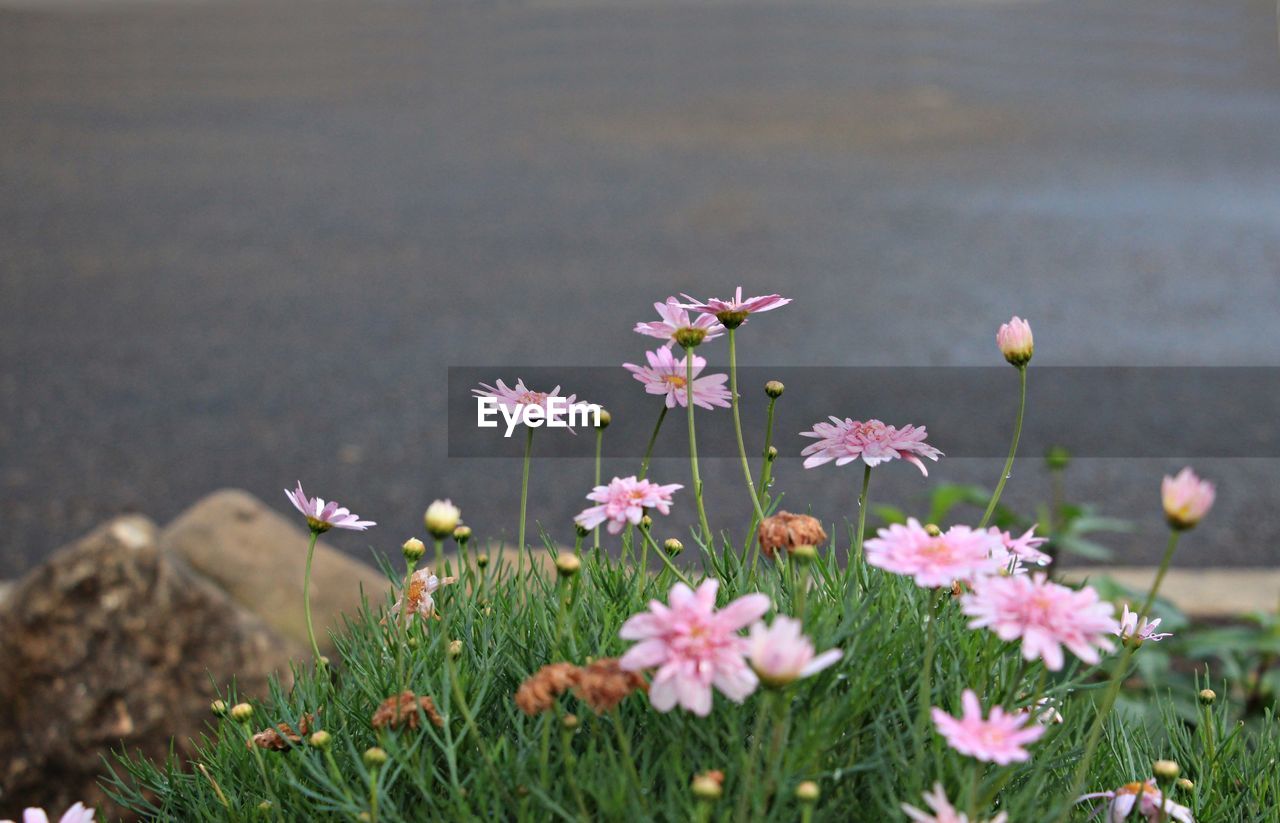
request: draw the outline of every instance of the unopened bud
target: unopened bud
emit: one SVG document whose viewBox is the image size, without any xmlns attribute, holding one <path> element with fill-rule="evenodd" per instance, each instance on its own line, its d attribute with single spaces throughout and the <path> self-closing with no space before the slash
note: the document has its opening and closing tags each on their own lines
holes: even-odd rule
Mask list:
<svg viewBox="0 0 1280 823">
<path fill-rule="evenodd" d="M 581 559 L 575 554 L 566 554 L 559 554 L 555 561 L 556 568 L 559 574 L 565 577 L 571 577 L 577 574 L 581 567 Z"/>
<path fill-rule="evenodd" d="M 417 636 L 412 634 L 407 637 L 406 642 L 408 649 L 416 649 L 420 646 L 419 640 Z"/>
<path fill-rule="evenodd" d="M 765 392 L 768 397 L 776 399 L 783 394 L 785 387 L 783 383 L 773 379 L 765 384 Z"/>
<path fill-rule="evenodd" d="M 459 524 L 461 513 L 459 508 L 446 499 L 433 501 L 424 514 L 424 523 L 427 530 L 435 539 L 440 540 L 451 536 L 454 530 Z"/>
<path fill-rule="evenodd" d="M 935 524 L 930 523 L 930 524 L 925 525 L 924 529 L 929 536 L 934 537 L 941 536 L 942 530 Z"/>
<path fill-rule="evenodd" d="M 815 802 L 820 797 L 820 789 L 817 783 L 813 781 L 803 781 L 796 787 L 795 794 L 797 799 L 802 802 L 809 803 Z"/>
<path fill-rule="evenodd" d="M 579 718 L 574 713 L 566 713 L 561 721 L 564 729 L 572 731 L 578 728 L 580 724 Z"/>
<path fill-rule="evenodd" d="M 1194 783 L 1190 779 L 1184 778 L 1180 778 L 1175 782 L 1179 789 L 1190 792 L 1194 790 Z"/>
<path fill-rule="evenodd" d="M 402 548 L 402 553 L 407 562 L 415 563 L 424 556 L 426 549 L 425 544 L 420 540 L 416 538 L 410 538 L 403 543 Z"/>
<path fill-rule="evenodd" d="M 1000 326 L 997 335 L 997 346 L 1005 358 L 1010 364 L 1020 368 L 1025 366 L 1032 358 L 1034 350 L 1034 342 L 1032 332 L 1028 322 L 1015 315 L 1009 322 Z"/>
<path fill-rule="evenodd" d="M 479 554 L 475 560 L 477 567 L 482 569 L 486 567 L 489 563 L 489 556 L 486 554 Z"/>
<path fill-rule="evenodd" d="M 601 408 L 598 414 L 598 421 L 597 428 L 602 429 L 602 430 L 608 427 L 611 423 L 611 414 L 608 410 Z"/>
<path fill-rule="evenodd" d="M 234 721 L 245 723 L 249 721 L 252 717 L 254 713 L 253 707 L 247 703 L 239 703 L 232 707 L 230 711 L 230 715 Z"/>
<path fill-rule="evenodd" d="M 717 770 L 713 770 L 696 775 L 691 784 L 691 790 L 695 797 L 704 800 L 713 801 L 721 797 L 723 793 L 723 773 Z"/>
<path fill-rule="evenodd" d="M 1201 705 L 1209 706 L 1214 704 L 1217 698 L 1216 692 L 1214 690 L 1206 688 L 1199 691 L 1197 698 Z"/>
<path fill-rule="evenodd" d="M 691 349 L 699 345 L 705 339 L 707 332 L 705 328 L 691 327 L 683 327 L 676 330 L 673 336 L 677 344 L 686 349 Z"/>
<path fill-rule="evenodd" d="M 463 648 L 463 642 L 459 639 L 455 639 L 450 642 L 447 649 L 449 656 L 455 658 L 461 655 Z"/>
<path fill-rule="evenodd" d="M 641 530 L 646 532 L 650 530 L 653 523 L 652 519 L 649 515 L 645 515 L 640 519 L 639 527 Z"/>
<path fill-rule="evenodd" d="M 458 525 L 453 532 L 453 538 L 458 544 L 465 545 L 472 536 L 472 530 L 469 526 L 463 525 Z"/>
<path fill-rule="evenodd" d="M 213 714 L 220 717 L 225 716 L 228 710 L 228 707 L 224 700 L 219 699 L 214 701 L 210 705 L 210 709 Z"/>
<path fill-rule="evenodd" d="M 677 556 L 683 551 L 684 547 L 681 541 L 676 538 L 669 538 L 664 541 L 663 547 L 665 552 L 671 556 Z"/>
<path fill-rule="evenodd" d="M 523 799 L 530 794 L 530 790 L 526 784 L 518 784 L 515 789 L 516 796 Z"/>
<path fill-rule="evenodd" d="M 386 763 L 388 759 L 388 755 L 386 751 L 380 747 L 371 747 L 364 752 L 363 757 L 363 761 L 366 767 L 370 769 L 377 769 Z"/>
<path fill-rule="evenodd" d="M 816 547 L 812 545 L 800 545 L 793 547 L 790 551 L 790 555 L 798 560 L 808 562 L 816 559 L 818 555 Z"/>
<path fill-rule="evenodd" d="M 1070 453 L 1065 447 L 1059 446 L 1053 446 L 1046 451 L 1045 459 L 1047 467 L 1052 471 L 1059 471 L 1064 470 L 1068 467 L 1070 460 Z"/>
<path fill-rule="evenodd" d="M 362 811 L 356 816 L 359 823 L 371 823 L 372 817 L 368 811 Z"/>
<path fill-rule="evenodd" d="M 591 530 L 582 524 L 575 522 L 575 533 L 578 538 L 584 538 L 590 534 Z"/>
<path fill-rule="evenodd" d="M 332 736 L 328 731 L 320 730 L 312 734 L 309 739 L 309 742 L 312 747 L 323 750 L 329 748 L 332 742 Z"/>
<path fill-rule="evenodd" d="M 1162 759 L 1154 762 L 1152 768 L 1152 772 L 1157 779 L 1164 781 L 1171 781 L 1177 778 L 1180 773 L 1180 767 L 1175 761 Z"/>
<path fill-rule="evenodd" d="M 770 462 L 775 461 L 779 453 L 777 448 L 773 446 L 769 446 L 766 450 L 764 454 L 765 459 Z"/>
<path fill-rule="evenodd" d="M 257 810 L 265 815 L 271 811 L 273 806 L 270 800 L 263 800 L 256 806 Z"/>
</svg>

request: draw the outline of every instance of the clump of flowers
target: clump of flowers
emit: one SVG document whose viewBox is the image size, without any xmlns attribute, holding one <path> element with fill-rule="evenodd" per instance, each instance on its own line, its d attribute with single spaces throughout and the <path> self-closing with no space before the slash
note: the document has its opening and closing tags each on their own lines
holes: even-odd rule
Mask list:
<svg viewBox="0 0 1280 823">
<path fill-rule="evenodd" d="M 758 531 L 758 539 L 761 552 L 768 557 L 772 557 L 775 551 L 785 551 L 789 553 L 802 546 L 816 547 L 826 543 L 827 535 L 820 521 L 813 516 L 780 511 L 761 522 Z"/>
<path fill-rule="evenodd" d="M 406 728 L 416 731 L 420 725 L 420 717 L 424 715 L 434 726 L 444 727 L 444 720 L 438 712 L 433 699 L 427 695 L 419 696 L 410 690 L 404 690 L 400 694 L 391 696 L 382 701 L 373 713 L 370 722 L 374 729 L 393 729 Z"/>
<path fill-rule="evenodd" d="M 1028 727 L 1029 716 L 1022 713 L 1008 714 L 999 706 L 992 707 L 988 717 L 984 717 L 976 694 L 969 688 L 962 693 L 963 714 L 958 719 L 935 707 L 932 712 L 934 722 L 939 732 L 955 750 L 977 759 L 1002 765 L 1029 760 L 1030 755 L 1025 746 L 1039 739 L 1047 729 L 1035 723 Z"/>
<path fill-rule="evenodd" d="M 831 416 L 829 422 L 817 422 L 811 431 L 800 432 L 801 436 L 817 439 L 802 450 L 805 468 L 813 468 L 832 461 L 839 467 L 860 459 L 868 466 L 872 467 L 891 460 L 902 459 L 913 464 L 927 477 L 928 471 L 921 458 L 937 461 L 942 452 L 925 442 L 927 431 L 925 427 L 905 426 L 900 429 L 876 419 L 861 421 Z"/>
<path fill-rule="evenodd" d="M 619 534 L 626 524 L 639 525 L 647 510 L 654 510 L 664 515 L 670 514 L 673 493 L 682 488 L 681 484 L 660 484 L 632 476 L 624 478 L 615 477 L 609 484 L 596 486 L 586 498 L 599 504 L 583 510 L 574 520 L 582 529 L 590 530 L 606 522 L 610 534 Z"/>
</svg>

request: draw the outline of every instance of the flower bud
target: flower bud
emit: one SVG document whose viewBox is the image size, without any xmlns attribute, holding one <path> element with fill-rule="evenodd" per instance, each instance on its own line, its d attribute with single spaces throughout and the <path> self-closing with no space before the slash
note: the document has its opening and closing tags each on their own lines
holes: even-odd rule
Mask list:
<svg viewBox="0 0 1280 823">
<path fill-rule="evenodd" d="M 676 538 L 669 538 L 664 541 L 663 547 L 665 552 L 671 556 L 678 556 L 684 549 L 682 542 Z"/>
<path fill-rule="evenodd" d="M 561 720 L 563 728 L 571 731 L 577 729 L 580 724 L 579 718 L 574 713 L 566 713 Z"/>
<path fill-rule="evenodd" d="M 707 332 L 705 328 L 691 327 L 683 327 L 676 330 L 673 336 L 677 344 L 686 349 L 691 349 L 699 345 L 705 339 Z"/>
<path fill-rule="evenodd" d="M 777 448 L 773 446 L 769 446 L 764 453 L 764 457 L 767 461 L 772 462 L 777 458 L 779 453 Z"/>
<path fill-rule="evenodd" d="M 1189 467 L 1185 467 L 1174 477 L 1164 476 L 1161 487 L 1162 501 L 1167 521 L 1172 529 L 1180 531 L 1193 528 L 1209 511 L 1215 500 L 1215 488 L 1213 484 L 1198 477 Z"/>
<path fill-rule="evenodd" d="M 1206 688 L 1199 691 L 1197 698 L 1200 705 L 1210 706 L 1214 704 L 1217 698 L 1216 692 L 1214 690 Z"/>
<path fill-rule="evenodd" d="M 798 560 L 808 562 L 816 559 L 818 555 L 816 547 L 812 545 L 800 545 L 795 547 L 791 551 L 791 555 Z"/>
<path fill-rule="evenodd" d="M 406 561 L 415 564 L 424 556 L 426 549 L 425 544 L 420 540 L 416 538 L 409 538 L 402 546 L 402 553 Z"/>
<path fill-rule="evenodd" d="M 1010 322 L 1000 326 L 996 338 L 999 349 L 1009 363 L 1020 368 L 1025 366 L 1032 358 L 1034 347 L 1033 335 L 1029 323 L 1015 315 Z"/>
<path fill-rule="evenodd" d="M 783 394 L 785 387 L 782 382 L 775 380 L 771 380 L 765 384 L 765 392 L 768 397 L 775 399 L 779 397 Z"/>
<path fill-rule="evenodd" d="M 558 573 L 562 576 L 568 578 L 577 574 L 581 567 L 581 559 L 575 554 L 566 554 L 557 555 L 555 563 Z"/>
<path fill-rule="evenodd" d="M 653 522 L 652 518 L 648 515 L 644 515 L 641 519 L 639 525 L 640 530 L 646 532 L 651 529 Z"/>
<path fill-rule="evenodd" d="M 579 523 L 575 523 L 575 534 L 580 538 L 584 538 L 590 534 L 591 530 Z"/>
<path fill-rule="evenodd" d="M 1176 779 L 1180 773 L 1180 767 L 1175 761 L 1162 759 L 1154 762 L 1152 767 L 1152 771 L 1154 775 L 1158 780 L 1169 781 Z"/>
<path fill-rule="evenodd" d="M 463 642 L 459 639 L 451 640 L 448 646 L 447 651 L 450 657 L 456 658 L 462 654 L 463 648 Z"/>
<path fill-rule="evenodd" d="M 1064 470 L 1069 466 L 1071 454 L 1064 446 L 1051 446 L 1046 453 L 1045 458 L 1047 467 L 1052 471 L 1059 471 Z"/>
<path fill-rule="evenodd" d="M 437 500 L 430 504 L 424 515 L 424 523 L 427 530 L 435 539 L 443 539 L 450 536 L 459 524 L 461 513 L 459 508 L 447 500 Z"/>
<path fill-rule="evenodd" d="M 265 815 L 269 813 L 273 809 L 273 804 L 268 800 L 262 800 L 256 808 L 259 812 Z"/>
<path fill-rule="evenodd" d="M 691 789 L 694 796 L 702 800 L 714 801 L 722 796 L 724 775 L 718 769 L 697 774 L 691 784 Z"/>
<path fill-rule="evenodd" d="M 608 427 L 611 423 L 611 414 L 608 410 L 601 408 L 598 415 L 598 423 L 597 428 L 602 430 Z"/>
<path fill-rule="evenodd" d="M 361 811 L 357 816 L 357 821 L 360 823 L 371 823 L 372 817 L 369 812 L 365 811 Z"/>
<path fill-rule="evenodd" d="M 481 554 L 476 557 L 475 561 L 478 568 L 486 568 L 489 563 L 489 556 L 486 554 Z"/>
<path fill-rule="evenodd" d="M 1182 790 L 1190 792 L 1194 790 L 1194 783 L 1190 779 L 1184 778 L 1179 778 L 1176 782 L 1177 787 Z"/>
<path fill-rule="evenodd" d="M 813 781 L 803 781 L 796 787 L 795 794 L 798 800 L 805 803 L 813 803 L 820 797 L 820 789 L 817 783 Z"/>
<path fill-rule="evenodd" d="M 518 798 L 525 798 L 530 794 L 530 790 L 526 784 L 518 784 L 515 788 L 515 793 Z"/>
<path fill-rule="evenodd" d="M 332 737 L 330 733 L 324 730 L 318 730 L 309 737 L 309 742 L 312 747 L 323 750 L 329 748 L 332 742 Z"/>
<path fill-rule="evenodd" d="M 942 530 L 935 524 L 926 524 L 924 528 L 927 534 L 931 537 L 936 537 L 941 536 Z"/>
<path fill-rule="evenodd" d="M 464 545 L 468 542 L 472 535 L 472 530 L 469 526 L 463 525 L 458 525 L 453 532 L 453 537 L 456 542 L 461 545 Z"/>
<path fill-rule="evenodd" d="M 233 720 L 244 723 L 249 721 L 252 717 L 254 713 L 253 707 L 247 703 L 238 703 L 230 709 L 230 715 Z"/>
<path fill-rule="evenodd" d="M 225 701 L 220 699 L 213 701 L 210 705 L 210 711 L 216 716 L 221 717 L 227 715 L 228 707 Z"/>
<path fill-rule="evenodd" d="M 388 755 L 386 751 L 380 747 L 371 747 L 364 752 L 363 757 L 363 761 L 366 767 L 370 769 L 377 769 L 386 763 L 388 759 Z"/>
</svg>

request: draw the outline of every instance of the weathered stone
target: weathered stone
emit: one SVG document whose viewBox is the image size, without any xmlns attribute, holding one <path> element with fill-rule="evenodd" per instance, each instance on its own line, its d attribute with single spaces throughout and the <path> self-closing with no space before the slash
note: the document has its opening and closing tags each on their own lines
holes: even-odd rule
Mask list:
<svg viewBox="0 0 1280 823">
<path fill-rule="evenodd" d="M 123 746 L 162 760 L 173 741 L 180 756 L 190 754 L 189 739 L 205 728 L 215 684 L 235 680 L 241 695 L 265 695 L 268 674 L 296 652 L 270 628 L 176 558 L 164 555 L 157 547 L 155 525 L 141 516 L 118 517 L 56 554 L 17 583 L 0 615 L 0 817 L 16 817 L 25 804 L 61 809 L 80 799 L 99 808 L 100 818 L 113 819 L 117 813 L 96 784 L 103 770 L 101 755 Z"/>
<path fill-rule="evenodd" d="M 199 572 L 215 582 L 237 602 L 250 609 L 281 634 L 302 644 L 307 643 L 302 591 L 309 533 L 294 520 L 285 518 L 245 491 L 230 489 L 215 492 L 193 505 L 166 527 L 158 539 L 163 550 L 180 557 Z M 328 630 L 341 627 L 340 614 L 355 614 L 360 607 L 362 587 L 372 603 L 378 604 L 390 586 L 385 576 L 373 567 L 350 558 L 322 542 L 317 545 L 312 570 L 311 598 L 317 638 L 324 653 L 333 653 Z"/>
</svg>

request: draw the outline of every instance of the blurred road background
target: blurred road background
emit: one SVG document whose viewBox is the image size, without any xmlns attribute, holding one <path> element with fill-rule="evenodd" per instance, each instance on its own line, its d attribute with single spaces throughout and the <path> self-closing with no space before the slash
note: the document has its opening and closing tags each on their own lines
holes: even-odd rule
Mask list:
<svg viewBox="0 0 1280 823">
<path fill-rule="evenodd" d="M 739 355 L 749 365 L 985 365 L 999 362 L 993 331 L 1015 311 L 1034 323 L 1038 365 L 1280 365 L 1280 79 L 1273 3 L 1266 0 L 966 0 L 855 2 L 293 2 L 0 2 L 0 576 L 13 576 L 112 513 L 138 509 L 163 522 L 209 490 L 235 484 L 285 510 L 283 488 L 297 480 L 381 523 L 377 531 L 334 540 L 360 557 L 421 531 L 421 508 L 434 497 L 453 497 L 482 538 L 514 532 L 519 460 L 447 458 L 446 367 L 493 365 L 493 377 L 514 381 L 518 365 L 561 366 L 612 365 L 641 358 L 645 342 L 629 330 L 669 293 L 783 292 L 796 303 L 753 324 Z M 1277 460 L 1196 460 L 1220 485 L 1220 507 L 1178 557 L 1181 564 L 1271 565 L 1278 561 Z M 1068 476 L 1068 494 L 1139 522 L 1140 530 L 1112 541 L 1123 563 L 1151 562 L 1160 554 L 1158 476 L 1182 465 L 1170 460 L 1077 460 Z M 589 462 L 557 459 L 535 465 L 530 512 L 563 540 L 589 486 Z M 856 470 L 803 470 L 791 459 L 777 470 L 789 503 L 832 519 L 852 510 Z M 705 465 L 713 521 L 745 511 L 737 465 L 724 459 Z M 874 497 L 911 505 L 928 487 L 908 465 L 879 472 Z M 994 482 L 999 460 L 942 460 L 930 480 Z M 1019 463 L 1006 500 L 1027 505 L 1046 493 L 1038 454 Z M 655 476 L 687 484 L 687 464 L 676 459 L 655 465 Z M 994 413 L 1012 416 L 1012 375 L 1009 396 L 992 398 Z M 804 441 L 782 432 L 778 446 L 794 456 Z M 832 413 L 875 417 L 875 409 L 833 408 Z M 631 474 L 633 460 L 606 469 Z"/>
</svg>

